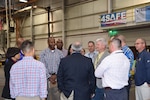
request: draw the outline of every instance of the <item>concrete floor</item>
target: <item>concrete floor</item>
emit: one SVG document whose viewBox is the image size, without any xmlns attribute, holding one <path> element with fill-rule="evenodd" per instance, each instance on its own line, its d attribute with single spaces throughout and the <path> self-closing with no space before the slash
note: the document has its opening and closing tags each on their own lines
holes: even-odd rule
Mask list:
<svg viewBox="0 0 150 100">
<path fill-rule="evenodd" d="M 1 97 L 2 91 L 4 84 L 5 79 L 4 78 L 4 74 L 3 67 L 0 67 L 0 100 L 5 100 Z M 135 95 L 134 90 L 135 92 L 134 84 L 134 82 L 130 90 L 130 100 L 135 100 Z"/>
<path fill-rule="evenodd" d="M 1 96 L 3 87 L 5 82 L 4 73 L 3 67 L 0 67 L 0 100 L 4 100 Z"/>
</svg>

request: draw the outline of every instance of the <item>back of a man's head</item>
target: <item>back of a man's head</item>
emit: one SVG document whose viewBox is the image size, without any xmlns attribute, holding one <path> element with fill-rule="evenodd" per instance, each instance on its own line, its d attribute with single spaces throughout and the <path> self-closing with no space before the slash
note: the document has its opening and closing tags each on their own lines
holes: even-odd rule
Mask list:
<svg viewBox="0 0 150 100">
<path fill-rule="evenodd" d="M 80 42 L 76 42 L 72 44 L 71 49 L 75 52 L 80 52 L 82 50 L 82 46 Z"/>
<path fill-rule="evenodd" d="M 117 50 L 121 50 L 121 40 L 117 38 L 113 38 L 111 41 L 110 45 L 111 45 L 109 49 L 111 53 L 112 52 Z"/>
<path fill-rule="evenodd" d="M 30 51 L 33 51 L 34 47 L 34 45 L 31 41 L 27 40 L 26 40 L 22 43 L 21 48 L 22 51 L 25 55 L 32 52 Z"/>
</svg>

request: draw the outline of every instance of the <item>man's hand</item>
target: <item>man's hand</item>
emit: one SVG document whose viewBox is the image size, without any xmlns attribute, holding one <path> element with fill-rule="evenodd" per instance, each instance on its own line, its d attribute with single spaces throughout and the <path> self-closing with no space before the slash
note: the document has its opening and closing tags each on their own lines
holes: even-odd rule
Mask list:
<svg viewBox="0 0 150 100">
<path fill-rule="evenodd" d="M 57 76 L 55 75 L 51 75 L 51 77 L 49 79 L 52 84 L 55 84 L 56 82 L 56 80 Z"/>
<path fill-rule="evenodd" d="M 91 97 L 92 98 L 96 95 L 94 94 L 92 94 Z"/>
</svg>

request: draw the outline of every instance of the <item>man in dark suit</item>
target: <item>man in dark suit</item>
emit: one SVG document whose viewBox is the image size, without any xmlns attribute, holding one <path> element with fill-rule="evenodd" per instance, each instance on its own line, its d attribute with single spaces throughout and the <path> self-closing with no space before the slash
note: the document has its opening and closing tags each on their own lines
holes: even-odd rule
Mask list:
<svg viewBox="0 0 150 100">
<path fill-rule="evenodd" d="M 72 55 L 66 57 L 61 60 L 58 71 L 57 75 L 58 87 L 61 92 L 61 97 L 60 95 L 61 100 L 90 100 L 92 96 L 94 93 L 96 85 L 95 81 L 96 81 L 95 77 L 94 76 L 94 67 L 91 59 L 86 57 L 82 55 L 81 55 L 80 51 L 82 50 L 82 47 L 80 43 L 78 42 L 74 42 L 76 43 L 72 44 L 72 47 L 71 47 L 73 51 Z"/>
</svg>

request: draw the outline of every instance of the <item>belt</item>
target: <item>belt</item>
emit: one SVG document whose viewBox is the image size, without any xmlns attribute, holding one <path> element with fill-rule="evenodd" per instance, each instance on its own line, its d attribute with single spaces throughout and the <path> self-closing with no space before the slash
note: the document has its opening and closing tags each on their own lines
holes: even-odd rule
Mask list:
<svg viewBox="0 0 150 100">
<path fill-rule="evenodd" d="M 56 75 L 56 73 L 50 73 L 50 75 Z"/>
<path fill-rule="evenodd" d="M 119 90 L 124 89 L 124 87 L 120 89 L 113 89 L 110 87 L 104 87 L 105 90 Z"/>
<path fill-rule="evenodd" d="M 107 90 L 111 90 L 113 88 L 110 87 L 106 87 L 103 89 Z"/>
</svg>

